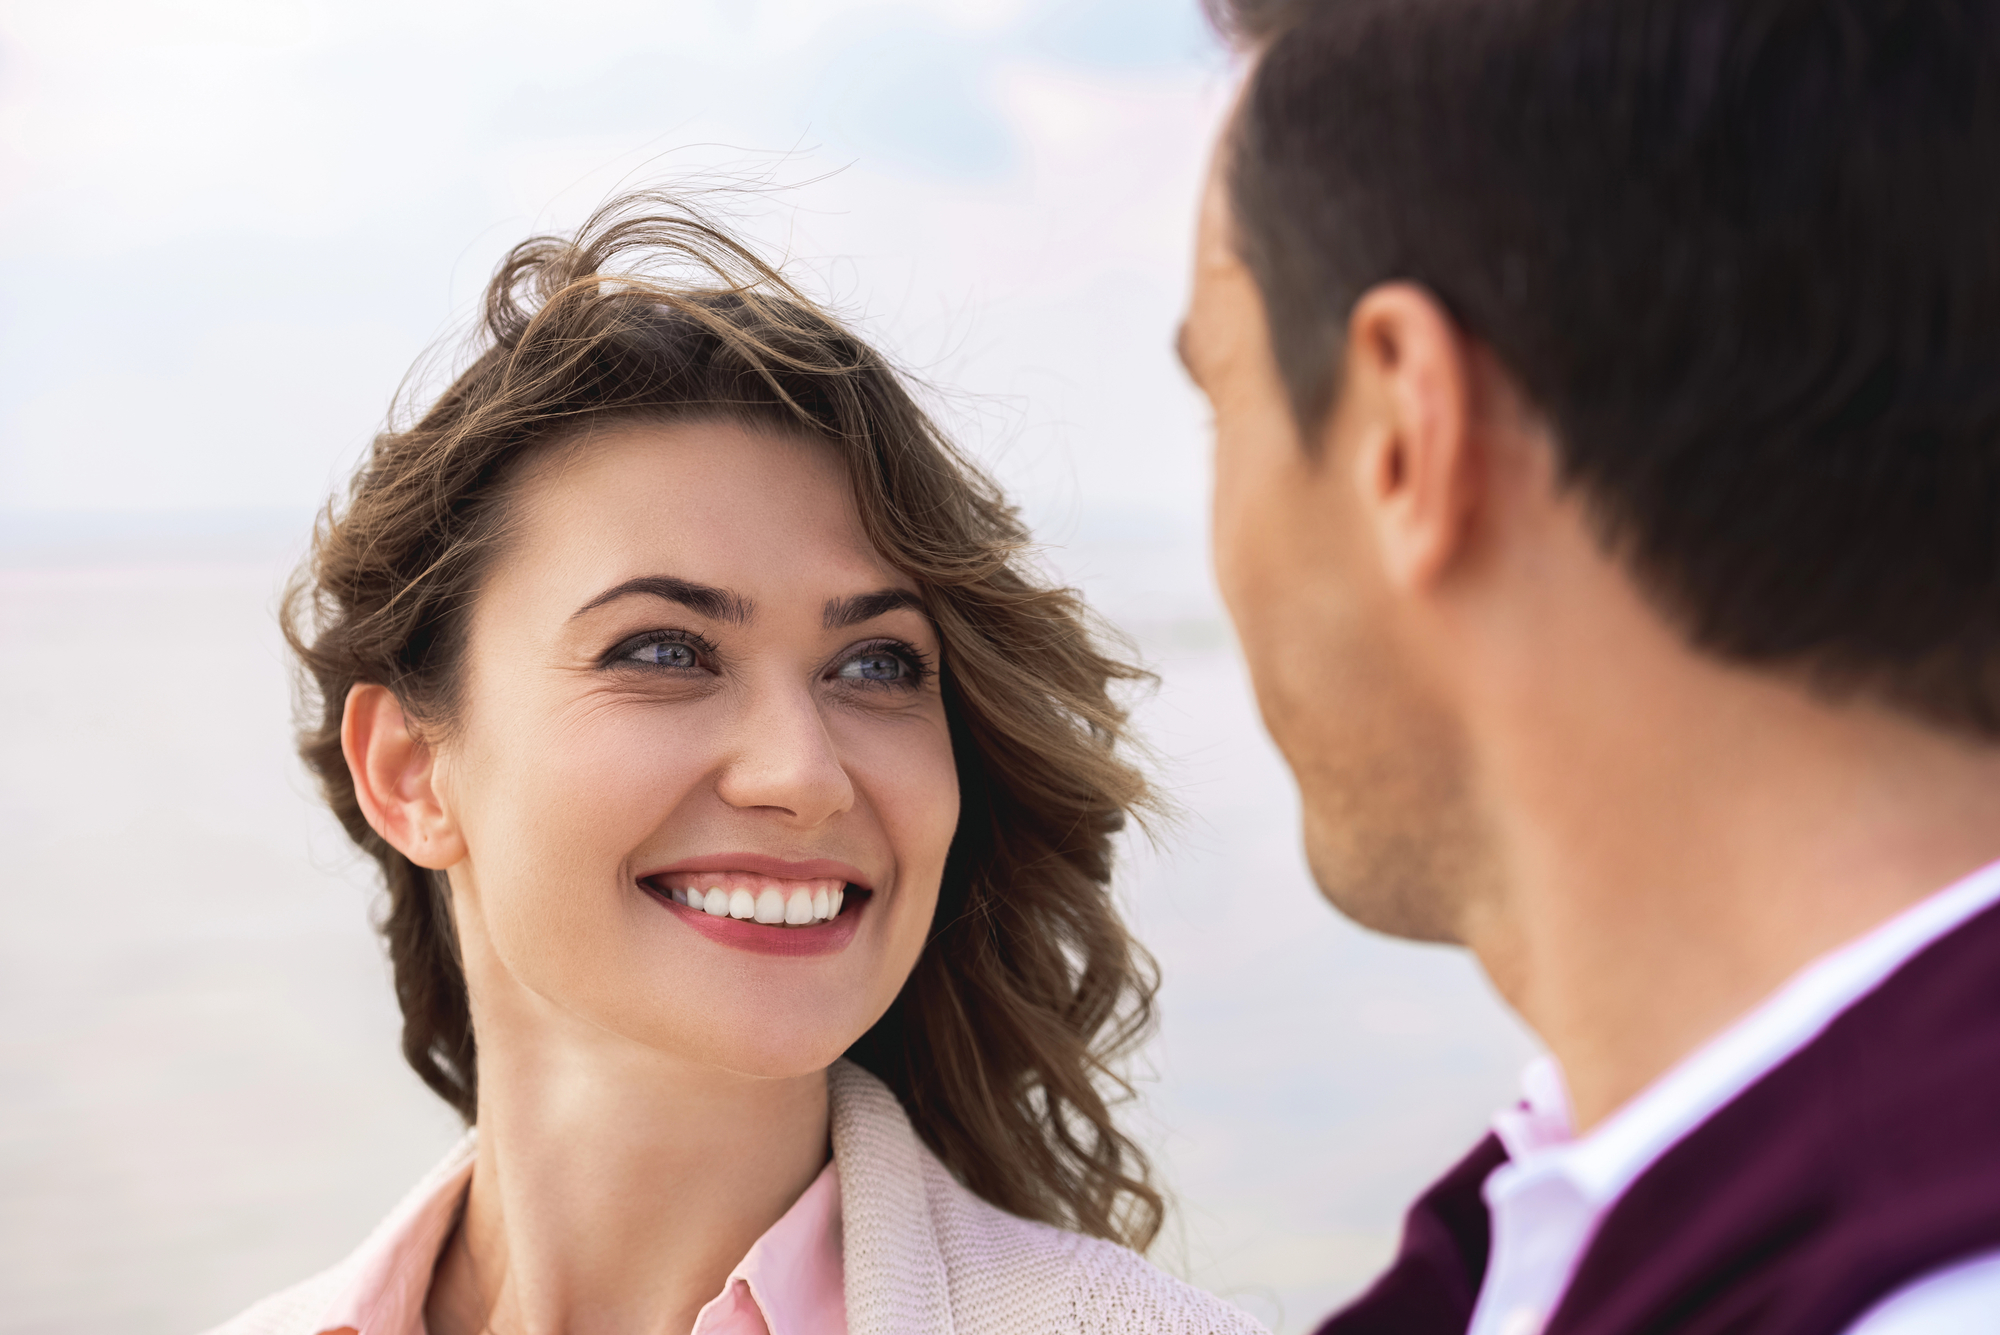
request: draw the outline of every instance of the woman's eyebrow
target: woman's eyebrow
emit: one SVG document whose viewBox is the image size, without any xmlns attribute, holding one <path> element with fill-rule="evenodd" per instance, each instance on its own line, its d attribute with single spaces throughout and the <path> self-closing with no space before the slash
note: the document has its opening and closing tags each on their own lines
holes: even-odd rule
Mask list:
<svg viewBox="0 0 2000 1335">
<path fill-rule="evenodd" d="M 661 575 L 634 578 L 605 590 L 572 614 L 572 619 L 620 598 L 635 595 L 644 595 L 678 603 L 711 620 L 742 624 L 750 621 L 754 609 L 751 601 L 732 591 L 670 576 Z"/>
<path fill-rule="evenodd" d="M 910 608 L 928 616 L 927 610 L 918 594 L 907 589 L 891 588 L 827 601 L 823 615 L 823 626 L 830 630 L 851 627 L 900 608 Z"/>
</svg>

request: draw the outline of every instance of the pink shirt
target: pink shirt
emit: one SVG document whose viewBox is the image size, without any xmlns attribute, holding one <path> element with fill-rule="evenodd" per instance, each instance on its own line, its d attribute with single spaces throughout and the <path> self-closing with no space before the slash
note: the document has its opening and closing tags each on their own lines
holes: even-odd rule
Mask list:
<svg viewBox="0 0 2000 1335">
<path fill-rule="evenodd" d="M 690 1335 L 846 1335 L 839 1177 L 831 1160 L 803 1195 L 755 1242 L 716 1295 L 700 1311 Z M 320 1326 L 320 1335 L 425 1335 L 423 1312 L 436 1260 L 452 1229 L 471 1179 L 475 1141 L 469 1135 L 433 1190 L 409 1204 L 372 1239 L 359 1257 L 353 1283 L 333 1302 Z"/>
</svg>

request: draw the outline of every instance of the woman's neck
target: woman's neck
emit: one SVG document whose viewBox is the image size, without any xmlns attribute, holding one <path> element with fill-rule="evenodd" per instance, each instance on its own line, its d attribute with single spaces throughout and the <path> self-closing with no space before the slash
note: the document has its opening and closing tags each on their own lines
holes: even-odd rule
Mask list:
<svg viewBox="0 0 2000 1335">
<path fill-rule="evenodd" d="M 826 1162 L 829 1118 L 825 1072 L 788 1079 L 750 1078 L 667 1057 L 587 1026 L 556 1020 L 542 1025 L 480 1027 L 478 1154 L 462 1221 L 439 1259 L 425 1316 L 432 1335 L 685 1332 L 751 1246 L 808 1187 Z"/>
</svg>

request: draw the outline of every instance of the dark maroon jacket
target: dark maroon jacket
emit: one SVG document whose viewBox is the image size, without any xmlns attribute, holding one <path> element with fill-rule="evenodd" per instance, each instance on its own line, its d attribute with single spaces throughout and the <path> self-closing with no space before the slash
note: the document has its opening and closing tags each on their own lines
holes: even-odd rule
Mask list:
<svg viewBox="0 0 2000 1335">
<path fill-rule="evenodd" d="M 1634 1182 L 1603 1219 L 1543 1335 L 1838 1335 L 1881 1299 L 1939 1267 L 2000 1247 L 2000 906 L 1985 911 L 1927 948 L 1836 1019 L 1817 1037 L 1672 1147 Z M 1468 1326 L 1489 1253 L 1489 1220 L 1479 1189 L 1506 1153 L 1490 1136 L 1411 1208 L 1399 1257 L 1371 1290 L 1320 1326 L 1318 1335 L 1462 1335 Z"/>
</svg>

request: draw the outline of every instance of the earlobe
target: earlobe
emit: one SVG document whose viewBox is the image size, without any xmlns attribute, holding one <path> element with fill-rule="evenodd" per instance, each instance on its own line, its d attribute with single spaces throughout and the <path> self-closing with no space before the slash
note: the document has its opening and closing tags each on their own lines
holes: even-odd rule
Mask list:
<svg viewBox="0 0 2000 1335">
<path fill-rule="evenodd" d="M 436 790 L 436 752 L 413 731 L 400 702 L 385 686 L 360 682 L 350 689 L 343 712 L 342 746 L 360 808 L 367 822 L 383 839 L 419 866 L 440 871 L 461 861 L 466 853 L 462 838 Z"/>
<path fill-rule="evenodd" d="M 1478 489 L 1477 453 L 1472 436 L 1472 389 L 1468 340 L 1441 304 L 1425 290 L 1410 283 L 1388 283 L 1369 290 L 1357 303 L 1350 321 L 1345 371 L 1349 398 L 1369 415 L 1356 463 L 1364 502 L 1375 519 L 1386 570 L 1394 582 L 1412 588 L 1435 583 L 1462 552 Z"/>
</svg>

